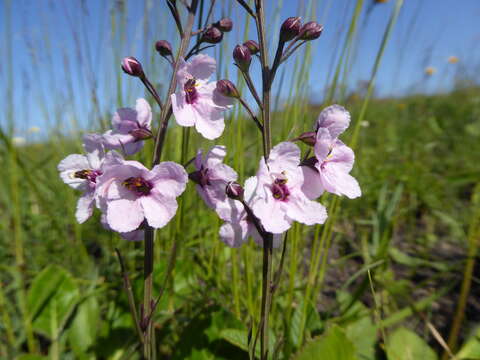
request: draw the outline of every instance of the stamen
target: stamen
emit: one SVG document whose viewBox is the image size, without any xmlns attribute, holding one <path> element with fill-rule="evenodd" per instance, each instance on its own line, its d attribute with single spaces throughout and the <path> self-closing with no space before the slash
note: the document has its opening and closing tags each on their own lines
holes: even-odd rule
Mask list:
<svg viewBox="0 0 480 360">
<path fill-rule="evenodd" d="M 198 93 L 196 89 L 196 80 L 193 78 L 187 80 L 184 86 L 184 88 L 186 99 L 187 104 L 191 104 L 195 103 L 198 98 Z"/>
<path fill-rule="evenodd" d="M 135 193 L 140 196 L 147 195 L 148 195 L 153 187 L 150 183 L 141 177 L 130 177 L 122 182 L 123 187 L 124 186 Z"/>
</svg>

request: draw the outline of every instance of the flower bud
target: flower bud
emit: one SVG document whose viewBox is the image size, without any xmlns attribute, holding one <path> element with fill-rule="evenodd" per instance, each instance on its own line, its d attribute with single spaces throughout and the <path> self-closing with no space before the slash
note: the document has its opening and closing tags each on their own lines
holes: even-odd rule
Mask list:
<svg viewBox="0 0 480 360">
<path fill-rule="evenodd" d="M 316 132 L 312 132 L 314 131 L 310 132 L 305 132 L 295 139 L 297 141 L 301 141 L 306 144 L 310 146 L 314 146 L 316 141 Z"/>
<path fill-rule="evenodd" d="M 223 18 L 212 25 L 222 32 L 229 32 L 231 31 L 233 27 L 233 23 L 231 19 L 229 18 Z"/>
<path fill-rule="evenodd" d="M 121 66 L 123 71 L 127 74 L 136 77 L 143 77 L 144 75 L 143 69 L 141 64 L 136 58 L 132 57 L 127 57 L 122 60 Z"/>
<path fill-rule="evenodd" d="M 173 55 L 172 48 L 171 44 L 168 41 L 164 40 L 160 40 L 155 43 L 155 48 L 158 53 L 162 56 L 165 57 Z"/>
<path fill-rule="evenodd" d="M 300 31 L 300 35 L 299 36 L 301 40 L 308 40 L 306 41 L 317 39 L 321 34 L 323 30 L 323 26 L 314 21 L 312 21 L 303 25 L 303 26 Z"/>
<path fill-rule="evenodd" d="M 237 45 L 234 49 L 233 53 L 233 57 L 237 66 L 242 70 L 242 71 L 247 72 L 250 66 L 251 62 L 251 53 L 248 47 L 247 47 L 243 45 Z"/>
<path fill-rule="evenodd" d="M 259 45 L 256 41 L 252 40 L 247 40 L 243 45 L 247 47 L 250 51 L 251 55 L 254 55 L 260 51 L 260 49 Z"/>
<path fill-rule="evenodd" d="M 215 44 L 216 44 L 222 41 L 223 37 L 223 33 L 217 28 L 213 26 L 209 26 L 205 31 L 202 36 L 201 41 L 206 43 Z"/>
<path fill-rule="evenodd" d="M 280 34 L 280 39 L 285 42 L 287 42 L 293 39 L 298 35 L 300 31 L 302 26 L 300 17 L 288 17 L 283 23 L 281 27 Z"/>
<path fill-rule="evenodd" d="M 128 132 L 135 137 L 136 141 L 145 140 L 152 138 L 153 136 L 152 132 L 149 129 L 141 127 Z"/>
<path fill-rule="evenodd" d="M 221 94 L 226 97 L 234 98 L 238 98 L 241 96 L 240 95 L 236 87 L 231 81 L 224 79 L 225 80 L 221 80 L 217 81 L 216 86 L 216 90 Z"/>
<path fill-rule="evenodd" d="M 231 199 L 238 200 L 243 200 L 244 190 L 243 188 L 239 183 L 232 181 L 227 184 L 226 188 L 226 192 L 227 196 Z"/>
</svg>

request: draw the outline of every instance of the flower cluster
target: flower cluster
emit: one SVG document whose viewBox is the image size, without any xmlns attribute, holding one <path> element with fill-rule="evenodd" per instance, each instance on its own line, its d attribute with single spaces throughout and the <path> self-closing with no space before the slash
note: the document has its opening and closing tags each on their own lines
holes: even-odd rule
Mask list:
<svg viewBox="0 0 480 360">
<path fill-rule="evenodd" d="M 84 145 L 85 155 L 79 154 L 73 154 L 68 156 L 59 163 L 58 168 L 61 177 L 66 184 L 83 192 L 77 204 L 76 217 L 79 223 L 85 222 L 92 214 L 95 206 L 102 211 L 102 223 L 105 228 L 118 232 L 123 237 L 129 240 L 140 240 L 143 233 L 142 229 L 144 222 L 154 228 L 160 228 L 166 225 L 175 214 L 177 207 L 176 199 L 185 189 L 188 178 L 185 169 L 181 166 L 173 162 L 163 162 L 155 166 L 151 171 L 139 162 L 130 160 L 125 160 L 121 154 L 114 150 L 105 153 L 105 147 L 118 147 L 114 139 L 121 139 L 125 141 L 118 140 L 126 153 L 131 153 L 134 149 L 142 146 L 141 141 L 131 132 L 140 131 L 150 124 L 151 118 L 150 108 L 144 99 L 140 99 L 137 103 L 137 112 L 130 109 L 121 109 L 113 117 L 114 130 L 110 131 L 103 135 L 89 134 L 84 137 Z"/>
<path fill-rule="evenodd" d="M 315 200 L 324 192 L 355 198 L 362 194 L 357 181 L 349 173 L 353 167 L 354 159 L 354 152 L 337 137 L 346 130 L 350 122 L 350 114 L 340 105 L 332 105 L 321 112 L 316 123 L 315 131 L 303 134 L 295 140 L 301 140 L 314 147 L 315 156 L 302 161 L 300 148 L 292 142 L 281 142 L 273 148 L 267 161 L 262 157 L 256 175 L 246 180 L 244 189 L 236 183 L 238 177 L 235 171 L 223 163 L 226 153 L 225 146 L 214 146 L 203 159 L 201 150 L 195 161 L 196 171 L 189 175 L 192 180 L 196 182 L 198 192 L 209 208 L 213 209 L 224 222 L 220 229 L 220 237 L 230 247 L 239 247 L 251 235 L 258 244 L 263 244 L 257 227 L 259 223 L 263 231 L 273 234 L 274 246 L 278 246 L 281 234 L 288 230 L 294 221 L 308 225 L 323 224 L 327 218 L 327 212 L 324 206 Z"/>
</svg>

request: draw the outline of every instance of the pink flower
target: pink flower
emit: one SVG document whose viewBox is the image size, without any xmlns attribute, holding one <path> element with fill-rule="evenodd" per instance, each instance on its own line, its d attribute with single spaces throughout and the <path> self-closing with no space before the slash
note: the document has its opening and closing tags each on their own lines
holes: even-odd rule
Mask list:
<svg viewBox="0 0 480 360">
<path fill-rule="evenodd" d="M 211 140 L 218 138 L 222 134 L 225 127 L 223 113 L 233 102 L 233 100 L 225 97 L 216 91 L 216 82 L 208 82 L 210 77 L 216 69 L 216 64 L 215 60 L 207 55 L 202 54 L 192 57 L 190 62 L 182 62 L 177 74 L 177 79 L 179 88 L 177 92 L 171 96 L 173 112 L 177 123 L 181 126 L 195 126 L 196 130 L 206 138 Z"/>
<path fill-rule="evenodd" d="M 100 135 L 94 134 L 89 134 L 84 136 L 84 148 L 87 155 L 75 154 L 69 155 L 58 164 L 57 168 L 60 173 L 60 176 L 65 183 L 73 188 L 83 192 L 78 201 L 75 215 L 78 222 L 83 223 L 92 215 L 94 206 L 95 192 L 98 177 L 103 174 L 102 166 L 104 158 L 104 150 L 99 139 Z"/>
<path fill-rule="evenodd" d="M 228 202 L 232 202 L 233 200 L 227 198 L 225 189 L 228 182 L 237 180 L 237 173 L 230 167 L 222 163 L 226 153 L 226 147 L 217 145 L 211 148 L 209 152 L 203 158 L 201 149 L 198 152 L 194 163 L 197 170 L 189 175 L 191 180 L 197 183 L 196 188 L 198 192 L 208 207 L 215 210 L 221 203 Z"/>
<path fill-rule="evenodd" d="M 251 218 L 246 212 L 244 207 L 240 201 L 231 200 L 231 203 L 223 203 L 218 209 L 219 216 L 226 221 L 221 227 L 219 233 L 221 239 L 227 246 L 235 248 L 240 246 L 247 241 L 249 236 L 252 236 L 255 242 L 261 246 L 263 246 L 263 240 L 256 228 Z M 244 198 L 246 203 L 251 206 L 255 200 L 255 193 L 257 186 L 257 177 L 251 177 L 245 181 Z M 279 247 L 281 240 L 281 235 L 277 234 L 273 238 L 273 247 Z"/>
<path fill-rule="evenodd" d="M 274 147 L 271 151 L 270 156 L 267 162 L 262 158 L 259 169 L 257 173 L 257 181 L 256 198 L 253 202 L 252 207 L 253 212 L 260 220 L 265 230 L 274 234 L 281 234 L 290 228 L 293 221 L 297 221 L 309 225 L 324 223 L 327 217 L 326 209 L 320 204 L 307 198 L 302 190 L 304 179 L 302 170 L 299 166 L 300 160 L 300 149 L 294 144 L 290 142 L 282 142 Z"/>
<path fill-rule="evenodd" d="M 106 132 L 103 136 L 103 141 L 107 149 L 123 149 L 126 155 L 132 155 L 139 151 L 143 146 L 143 140 L 145 140 L 152 137 L 151 127 L 152 115 L 150 106 L 145 99 L 139 98 L 136 102 L 136 106 L 135 110 L 130 108 L 123 108 L 118 110 L 112 117 L 112 123 L 113 129 Z"/>
<path fill-rule="evenodd" d="M 125 161 L 117 162 L 113 161 L 104 166 L 104 173 L 98 180 L 97 191 L 99 199 L 99 206 L 106 214 L 106 221 L 109 227 L 115 231 L 122 233 L 127 233 L 138 229 L 145 219 L 148 224 L 155 228 L 160 228 L 166 225 L 174 216 L 178 207 L 176 199 L 185 189 L 187 179 L 187 175 L 183 167 L 173 162 L 163 162 L 157 165 L 150 171 L 137 161 Z"/>
<path fill-rule="evenodd" d="M 337 195 L 344 195 L 350 198 L 355 198 L 361 196 L 361 190 L 356 179 L 349 174 L 353 166 L 354 160 L 354 152 L 339 139 L 332 137 L 328 129 L 324 128 L 319 128 L 314 149 L 315 153 L 315 157 L 308 160 L 306 165 L 301 167 L 304 173 L 305 180 L 302 189 L 310 199 L 316 198 L 322 194 L 324 190 Z"/>
<path fill-rule="evenodd" d="M 321 111 L 317 119 L 316 126 L 316 130 L 323 128 L 328 130 L 332 138 L 336 138 L 347 129 L 350 123 L 350 115 L 348 111 L 343 107 L 335 104 L 328 107 Z"/>
</svg>

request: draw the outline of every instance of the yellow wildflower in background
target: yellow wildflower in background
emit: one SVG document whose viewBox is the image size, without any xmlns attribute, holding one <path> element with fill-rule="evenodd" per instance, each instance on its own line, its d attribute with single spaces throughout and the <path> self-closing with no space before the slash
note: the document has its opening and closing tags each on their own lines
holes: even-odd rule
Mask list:
<svg viewBox="0 0 480 360">
<path fill-rule="evenodd" d="M 447 60 L 448 62 L 449 63 L 454 64 L 459 62 L 459 58 L 455 56 L 449 56 Z"/>
<path fill-rule="evenodd" d="M 425 72 L 425 74 L 429 76 L 433 75 L 436 71 L 436 68 L 429 66 L 430 67 L 426 67 Z"/>
</svg>

